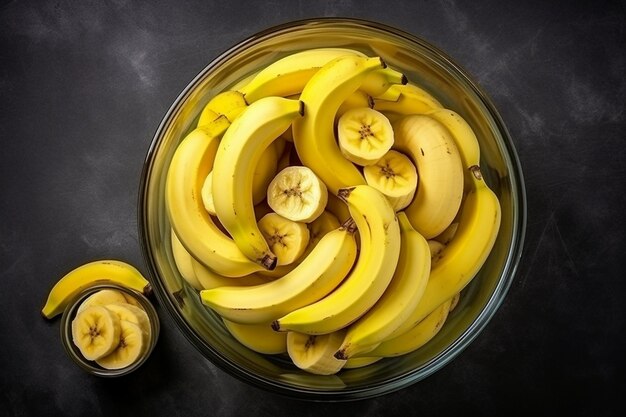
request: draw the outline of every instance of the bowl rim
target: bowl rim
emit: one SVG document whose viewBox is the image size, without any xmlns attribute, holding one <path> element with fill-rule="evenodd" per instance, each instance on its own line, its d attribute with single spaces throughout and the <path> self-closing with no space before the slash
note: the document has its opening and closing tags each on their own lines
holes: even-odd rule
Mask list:
<svg viewBox="0 0 626 417">
<path fill-rule="evenodd" d="M 216 366 L 228 374 L 259 388 L 285 397 L 314 401 L 352 401 L 389 394 L 412 385 L 435 373 L 456 358 L 485 328 L 503 301 L 517 273 L 524 247 L 527 219 L 527 199 L 521 163 L 510 134 L 501 116 L 493 102 L 474 79 L 472 75 L 441 49 L 425 39 L 401 29 L 373 20 L 348 17 L 315 17 L 295 20 L 271 26 L 255 33 L 225 49 L 200 70 L 177 96 L 162 118 L 152 138 L 145 157 L 140 180 L 138 196 L 138 219 L 139 239 L 144 260 L 147 265 L 150 280 L 157 298 L 187 340 Z M 445 66 L 453 70 L 484 105 L 501 135 L 506 154 L 510 160 L 511 194 L 517 198 L 517 205 L 513 207 L 511 245 L 508 249 L 502 273 L 485 306 L 478 315 L 457 339 L 429 361 L 417 368 L 382 382 L 357 388 L 333 391 L 317 390 L 283 384 L 257 375 L 236 364 L 225 359 L 204 342 L 181 316 L 175 313 L 175 300 L 168 296 L 160 280 L 156 279 L 158 275 L 155 258 L 148 245 L 149 237 L 145 211 L 147 204 L 147 187 L 158 144 L 158 140 L 172 121 L 172 116 L 187 98 L 207 72 L 220 65 L 236 53 L 275 32 L 313 25 L 328 25 L 333 23 L 352 24 L 367 29 L 381 30 L 415 44 L 437 55 Z M 201 349 L 199 344 L 207 348 Z"/>
</svg>

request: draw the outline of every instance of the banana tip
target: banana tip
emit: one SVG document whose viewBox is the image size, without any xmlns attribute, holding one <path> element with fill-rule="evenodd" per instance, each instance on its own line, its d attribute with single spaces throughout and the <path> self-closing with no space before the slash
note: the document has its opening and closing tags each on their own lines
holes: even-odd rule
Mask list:
<svg viewBox="0 0 626 417">
<path fill-rule="evenodd" d="M 402 74 L 401 83 L 402 85 L 406 85 L 408 82 L 408 77 L 407 79 L 406 75 Z"/>
<path fill-rule="evenodd" d="M 278 320 L 274 320 L 271 324 L 271 328 L 275 331 L 280 331 L 280 325 Z"/>
<path fill-rule="evenodd" d="M 334 357 L 339 360 L 346 360 L 348 359 L 348 355 L 346 353 L 345 348 L 343 349 L 341 349 L 334 353 Z"/>
<path fill-rule="evenodd" d="M 338 190 L 337 194 L 338 198 L 345 202 L 347 202 L 347 200 L 350 194 L 354 189 L 356 187 L 351 187 L 349 188 L 343 188 Z"/>
<path fill-rule="evenodd" d="M 260 263 L 264 268 L 270 271 L 274 270 L 276 268 L 277 264 L 277 257 L 273 255 L 267 254 L 261 259 Z"/>
</svg>

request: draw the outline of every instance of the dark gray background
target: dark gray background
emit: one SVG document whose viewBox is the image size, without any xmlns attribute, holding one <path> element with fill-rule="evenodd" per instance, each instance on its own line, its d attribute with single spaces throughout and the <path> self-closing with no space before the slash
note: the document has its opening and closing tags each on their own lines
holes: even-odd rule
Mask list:
<svg viewBox="0 0 626 417">
<path fill-rule="evenodd" d="M 568 412 L 575 415 L 616 415 L 625 389 L 624 251 L 625 163 L 625 2 L 579 1 L 279 1 L 108 1 L 0 1 L 0 216 L 0 338 L 0 415 L 165 415 L 169 416 L 312 415 L 490 415 L 508 412 Z M 88 260 L 108 257 L 126 260 L 147 272 L 139 245 L 136 207 L 140 173 L 151 138 L 166 110 L 186 84 L 210 61 L 226 48 L 258 31 L 289 20 L 320 16 L 361 17 L 392 25 L 429 40 L 456 59 L 491 96 L 509 128 L 522 160 L 528 194 L 529 216 L 526 245 L 519 272 L 501 309 L 474 343 L 443 370 L 410 388 L 377 399 L 345 404 L 304 403 L 279 397 L 240 382 L 209 363 L 189 344 L 163 309 L 159 308 L 163 328 L 159 343 L 148 363 L 134 374 L 112 381 L 86 375 L 65 356 L 60 342 L 58 321 L 45 322 L 39 311 L 53 283 L 65 272 Z"/>
</svg>

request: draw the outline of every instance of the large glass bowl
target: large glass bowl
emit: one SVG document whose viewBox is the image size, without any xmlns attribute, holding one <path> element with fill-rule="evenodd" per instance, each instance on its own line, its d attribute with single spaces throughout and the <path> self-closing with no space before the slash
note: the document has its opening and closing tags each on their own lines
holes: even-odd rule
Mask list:
<svg viewBox="0 0 626 417">
<path fill-rule="evenodd" d="M 139 200 L 139 224 L 142 249 L 147 261 L 156 296 L 187 338 L 206 358 L 231 375 L 259 387 L 293 397 L 317 400 L 349 400 L 376 396 L 400 389 L 423 379 L 445 366 L 477 337 L 501 304 L 512 281 L 521 255 L 526 221 L 526 203 L 521 169 L 512 141 L 500 116 L 487 96 L 465 71 L 441 51 L 418 37 L 379 23 L 351 19 L 325 18 L 288 23 L 259 33 L 239 43 L 219 56 L 198 74 L 177 98 L 160 124 L 148 151 L 142 176 Z M 436 337 L 419 350 L 401 357 L 385 359 L 363 368 L 343 370 L 335 376 L 314 376 L 299 370 L 286 358 L 265 356 L 249 350 L 230 336 L 217 315 L 202 305 L 197 291 L 187 285 L 176 269 L 170 244 L 170 226 L 164 203 L 164 188 L 167 169 L 177 145 L 196 124 L 200 112 L 211 97 L 281 57 L 297 51 L 317 47 L 343 47 L 357 49 L 371 56 L 379 55 L 390 65 L 404 72 L 408 79 L 429 91 L 445 106 L 461 114 L 474 129 L 480 141 L 482 173 L 499 198 L 502 210 L 501 228 L 493 250 L 480 272 L 464 291 L 459 304 Z"/>
</svg>

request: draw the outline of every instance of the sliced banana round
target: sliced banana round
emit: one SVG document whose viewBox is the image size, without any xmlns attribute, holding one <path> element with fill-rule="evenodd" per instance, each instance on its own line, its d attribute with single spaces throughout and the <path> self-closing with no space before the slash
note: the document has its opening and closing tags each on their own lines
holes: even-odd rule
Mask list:
<svg viewBox="0 0 626 417">
<path fill-rule="evenodd" d="M 311 373 L 321 375 L 332 375 L 338 372 L 345 364 L 347 360 L 339 360 L 334 357 L 334 353 L 339 349 L 345 336 L 345 330 L 338 331 L 321 335 L 310 335 L 292 331 L 287 332 L 287 351 L 290 358 L 297 367 Z"/>
<path fill-rule="evenodd" d="M 337 127 L 337 134 L 339 146 L 344 156 L 349 160 L 358 165 L 365 166 L 373 164 L 385 155 L 390 149 L 394 142 L 394 135 L 392 125 L 385 115 L 375 110 L 368 107 L 362 107 L 346 111 L 339 119 Z"/>
<path fill-rule="evenodd" d="M 123 303 L 127 302 L 127 300 L 123 293 L 114 289 L 101 289 L 88 297 L 83 301 L 81 303 L 76 312 L 79 313 L 88 307 L 93 306 L 104 306 L 108 304 L 115 303 Z"/>
<path fill-rule="evenodd" d="M 84 358 L 88 360 L 96 360 L 109 354 L 115 350 L 119 343 L 121 335 L 121 325 L 119 317 L 110 310 L 101 305 L 91 305 L 80 311 L 72 321 L 71 326 L 73 342 L 79 349 Z"/>
<path fill-rule="evenodd" d="M 390 202 L 396 212 L 401 210 L 408 206 L 414 198 L 418 183 L 418 174 L 415 166 L 412 162 L 409 157 L 395 150 L 389 150 L 386 154 L 373 164 L 364 167 L 363 172 L 367 183 L 384 194 Z"/>
<path fill-rule="evenodd" d="M 121 333 L 119 338 L 119 342 L 113 351 L 107 355 L 96 359 L 97 364 L 106 369 L 121 369 L 131 365 L 141 357 L 147 347 L 147 342 L 142 329 L 139 325 L 125 320 L 120 320 Z"/>
<path fill-rule="evenodd" d="M 104 306 L 108 309 L 115 313 L 121 319 L 119 320 L 128 321 L 137 324 L 142 330 L 147 341 L 149 341 L 151 334 L 150 320 L 148 314 L 142 309 L 129 303 L 114 303 Z"/>
<path fill-rule="evenodd" d="M 328 200 L 328 192 L 326 186 L 309 167 L 302 166 L 290 166 L 280 171 L 272 180 L 269 185 L 267 191 L 267 202 L 274 212 L 290 220 L 301 222 L 309 223 L 316 219 L 324 210 Z"/>
<path fill-rule="evenodd" d="M 299 259 L 305 251 L 309 243 L 310 233 L 306 223 L 289 220 L 274 212 L 264 215 L 258 222 L 259 229 L 265 238 L 271 250 L 277 257 L 277 265 L 288 265 Z"/>
</svg>

